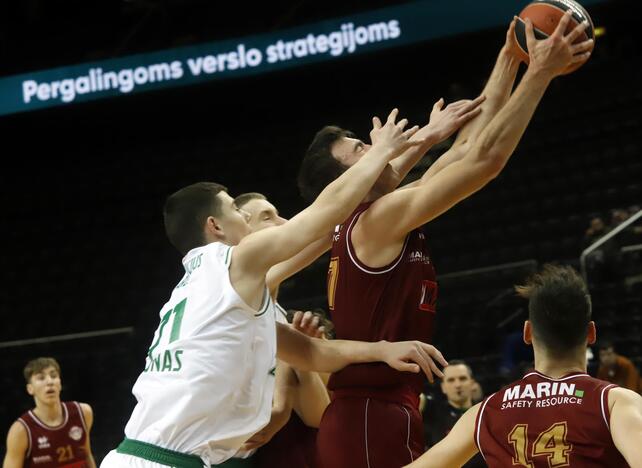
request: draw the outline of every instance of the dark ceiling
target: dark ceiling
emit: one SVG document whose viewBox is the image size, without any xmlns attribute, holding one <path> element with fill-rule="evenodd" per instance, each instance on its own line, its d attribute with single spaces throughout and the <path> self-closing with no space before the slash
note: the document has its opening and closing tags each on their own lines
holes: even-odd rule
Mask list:
<svg viewBox="0 0 642 468">
<path fill-rule="evenodd" d="M 18 2 L 3 2 L 0 6 L 0 74 L 5 75 L 43 68 L 135 53 L 212 40 L 265 32 L 406 2 L 386 0 L 356 0 L 325 2 L 306 0 L 291 1 L 275 0 L 260 2 L 218 2 L 206 0 L 22 0 Z"/>
</svg>

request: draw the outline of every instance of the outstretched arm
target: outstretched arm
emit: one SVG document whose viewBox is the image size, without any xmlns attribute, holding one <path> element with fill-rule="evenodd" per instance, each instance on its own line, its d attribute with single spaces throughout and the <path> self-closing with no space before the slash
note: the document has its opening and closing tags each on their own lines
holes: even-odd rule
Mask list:
<svg viewBox="0 0 642 468">
<path fill-rule="evenodd" d="M 417 126 L 404 132 L 407 122 L 406 118 L 396 124 L 397 108 L 391 112 L 385 125 L 372 130 L 371 135 L 377 142 L 360 160 L 347 170 L 336 180 L 327 186 L 310 206 L 282 225 L 265 229 L 248 235 L 233 250 L 230 271 L 230 282 L 241 298 L 251 307 L 259 308 L 265 284 L 267 271 L 275 265 L 297 254 L 311 242 L 319 238 L 346 219 L 364 198 L 376 181 L 390 160 L 397 156 L 411 146 L 420 144 L 420 142 L 410 142 L 409 138 L 417 131 Z"/>
<path fill-rule="evenodd" d="M 461 129 L 452 147 L 431 165 L 417 184 L 423 183 L 450 164 L 463 158 L 483 130 L 497 114 L 502 107 L 507 103 L 514 85 L 520 62 L 518 58 L 516 41 L 514 31 L 516 20 L 512 20 L 506 35 L 506 40 L 498 56 L 488 81 L 481 94 L 485 99 L 481 104 L 480 109 L 481 113 L 464 125 Z"/>
<path fill-rule="evenodd" d="M 478 452 L 477 448 L 474 441 L 475 423 L 480 404 L 477 404 L 469 409 L 457 422 L 448 435 L 419 458 L 405 468 L 429 468 L 460 467 L 464 464 Z"/>
<path fill-rule="evenodd" d="M 423 370 L 429 380 L 433 382 L 433 374 L 439 377 L 443 376 L 433 359 L 443 366 L 448 365 L 441 354 L 434 346 L 415 341 L 393 343 L 382 341 L 374 343 L 342 340 L 326 340 L 308 337 L 286 325 L 277 323 L 277 357 L 289 363 L 298 369 L 302 370 L 326 372 L 335 372 L 350 364 L 373 362 L 385 362 L 391 367 L 400 371 L 417 373 Z"/>
<path fill-rule="evenodd" d="M 548 86 L 553 78 L 563 73 L 569 64 L 585 61 L 592 46 L 592 40 L 576 45 L 572 43 L 584 30 L 587 25 L 581 24 L 565 37 L 563 32 L 570 20 L 570 14 L 565 14 L 555 33 L 546 40 L 537 41 L 534 36 L 532 24 L 527 21 L 527 34 L 531 56 L 531 64 L 520 84 L 504 106 L 484 129 L 463 158 L 447 166 L 432 177 L 429 183 L 391 193 L 377 200 L 360 218 L 353 232 L 353 240 L 362 245 L 366 244 L 365 239 L 371 239 L 367 244 L 374 250 L 379 250 L 384 245 L 402 242 L 407 233 L 433 219 L 481 188 L 500 173 L 513 153 Z M 377 245 L 376 239 L 380 239 L 381 245 Z M 399 217 L 401 211 L 405 216 Z"/>
<path fill-rule="evenodd" d="M 617 448 L 627 461 L 631 468 L 642 468 L 642 429 L 642 397 L 638 394 L 630 390 L 622 388 L 614 388 L 609 391 L 610 421 L 610 425 L 611 435 Z"/>
<path fill-rule="evenodd" d="M 445 109 L 443 98 L 437 101 L 434 105 L 430 115 L 429 123 L 420 129 L 411 139 L 416 140 L 421 140 L 425 142 L 419 146 L 413 147 L 407 150 L 402 155 L 391 162 L 394 176 L 390 181 L 390 186 L 386 188 L 390 191 L 395 189 L 432 146 L 445 140 L 469 121 L 478 117 L 482 109 L 480 105 L 486 99 L 483 93 L 473 101 L 465 99 L 451 103 Z"/>
</svg>

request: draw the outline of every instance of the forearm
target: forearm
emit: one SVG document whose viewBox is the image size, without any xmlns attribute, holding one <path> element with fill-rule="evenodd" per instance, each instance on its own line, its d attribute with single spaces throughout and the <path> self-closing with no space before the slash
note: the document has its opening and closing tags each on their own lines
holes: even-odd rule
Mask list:
<svg viewBox="0 0 642 468">
<path fill-rule="evenodd" d="M 418 130 L 418 131 L 412 138 L 412 140 L 424 140 L 424 144 L 416 147 L 412 147 L 399 157 L 392 161 L 391 165 L 397 175 L 396 185 L 390 189 L 393 190 L 402 182 L 407 175 L 431 148 L 433 146 L 439 142 L 430 125 L 428 124 Z"/>
<path fill-rule="evenodd" d="M 287 362 L 297 369 L 302 371 L 335 372 L 352 363 L 375 362 L 382 360 L 381 344 L 340 340 L 327 340 L 311 338 L 283 324 L 277 324 L 277 338 L 278 342 L 277 357 Z"/>
<path fill-rule="evenodd" d="M 349 216 L 356 207 L 366 196 L 385 168 L 391 151 L 385 147 L 379 147 L 375 145 L 354 165 L 347 170 L 338 178 L 326 187 L 311 206 L 303 212 L 313 211 L 315 216 L 309 216 L 306 220 L 307 227 L 318 231 L 317 239 L 326 231 L 328 226 L 333 226 L 342 222 Z"/>
<path fill-rule="evenodd" d="M 294 369 L 286 363 L 278 360 L 275 375 L 275 386 L 273 400 L 273 408 L 285 413 L 285 412 L 290 413 L 294 407 L 296 394 L 299 384 L 297 376 Z"/>
<path fill-rule="evenodd" d="M 482 112 L 462 128 L 459 133 L 453 147 L 461 145 L 478 137 L 480 133 L 506 103 L 510 97 L 519 68 L 519 61 L 504 49 L 503 47 L 499 54 L 492 72 L 482 93 L 487 98 L 481 105 Z"/>
<path fill-rule="evenodd" d="M 481 133 L 471 150 L 473 157 L 480 158 L 492 164 L 497 174 L 502 169 L 514 151 L 544 94 L 552 78 L 550 75 L 529 69 L 524 76 L 520 84 L 508 101 Z"/>
<path fill-rule="evenodd" d="M 330 401 L 328 393 L 325 384 L 318 373 L 305 371 L 296 371 L 299 384 L 295 397 L 294 409 L 305 424 L 310 427 L 319 427 L 322 416 Z"/>
</svg>

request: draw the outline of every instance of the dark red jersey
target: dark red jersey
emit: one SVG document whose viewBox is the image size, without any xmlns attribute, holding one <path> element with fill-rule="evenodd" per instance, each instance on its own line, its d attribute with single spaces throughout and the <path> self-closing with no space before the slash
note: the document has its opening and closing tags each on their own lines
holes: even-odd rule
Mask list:
<svg viewBox="0 0 642 468">
<path fill-rule="evenodd" d="M 351 241 L 352 230 L 359 217 L 371 204 L 361 204 L 343 225 L 336 226 L 328 275 L 328 300 L 337 338 L 373 342 L 381 340 L 393 341 L 416 340 L 431 342 L 436 311 L 437 287 L 434 268 L 427 248 L 424 233 L 415 229 L 407 235 L 401 253 L 389 265 L 378 268 L 371 268 L 363 264 L 357 257 Z M 395 387 L 404 388 L 417 395 L 422 391 L 424 375 L 398 372 L 383 363 L 351 365 L 332 375 L 328 387 L 333 390 L 360 387 L 374 390 Z"/>
<path fill-rule="evenodd" d="M 87 429 L 79 402 L 62 402 L 63 422 L 58 426 L 52 427 L 45 424 L 31 411 L 26 412 L 17 419 L 23 425 L 28 433 L 29 445 L 24 464 L 25 468 L 35 467 L 40 468 L 84 468 L 88 466 L 85 446 L 87 438 Z"/>
<path fill-rule="evenodd" d="M 591 377 L 582 373 L 572 373 L 560 379 L 553 379 L 537 372 L 531 372 L 521 379 L 488 397 L 482 404 L 478 413 L 475 431 L 475 441 L 489 467 L 522 466 L 532 468 L 545 468 L 566 466 L 588 468 L 616 468 L 629 466 L 616 448 L 610 434 L 609 420 L 608 393 L 615 385 Z"/>
</svg>

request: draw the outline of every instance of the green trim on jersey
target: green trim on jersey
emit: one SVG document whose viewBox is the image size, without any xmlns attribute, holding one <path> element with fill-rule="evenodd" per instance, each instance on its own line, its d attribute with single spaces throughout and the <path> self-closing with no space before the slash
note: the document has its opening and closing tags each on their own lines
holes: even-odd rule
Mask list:
<svg viewBox="0 0 642 468">
<path fill-rule="evenodd" d="M 229 268 L 229 267 L 231 263 L 231 254 L 233 247 L 228 247 L 228 249 L 225 256 L 224 262 L 225 266 Z"/>
<path fill-rule="evenodd" d="M 255 317 L 259 317 L 265 314 L 268 310 L 271 303 L 271 298 L 268 290 L 266 286 L 264 297 L 264 303 L 262 307 L 259 311 L 258 313 L 254 314 Z"/>
<path fill-rule="evenodd" d="M 287 312 L 280 304 L 276 303 L 275 304 L 275 305 L 279 312 L 280 311 L 287 323 Z"/>
<path fill-rule="evenodd" d="M 179 468 L 203 468 L 205 465 L 203 461 L 199 456 L 182 453 L 167 449 L 151 444 L 131 439 L 125 438 L 115 450 L 119 453 L 130 455 L 167 466 Z"/>
</svg>

